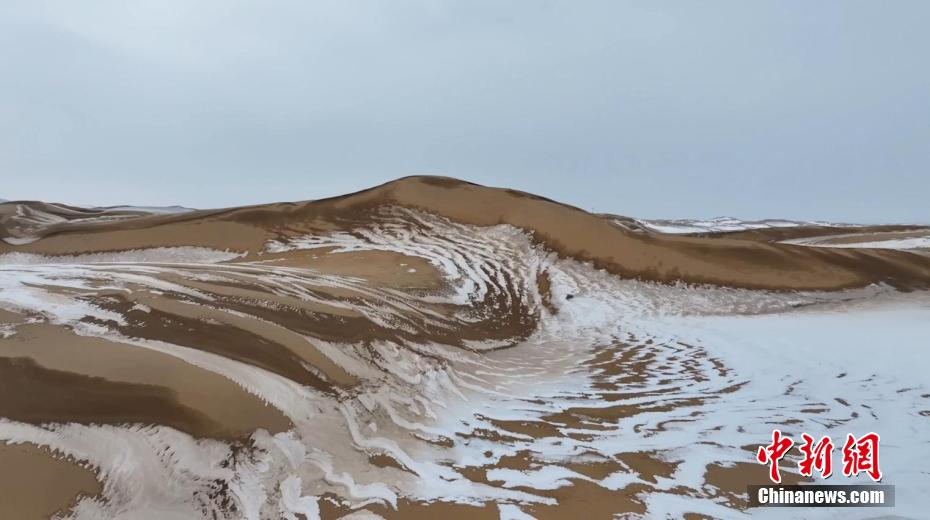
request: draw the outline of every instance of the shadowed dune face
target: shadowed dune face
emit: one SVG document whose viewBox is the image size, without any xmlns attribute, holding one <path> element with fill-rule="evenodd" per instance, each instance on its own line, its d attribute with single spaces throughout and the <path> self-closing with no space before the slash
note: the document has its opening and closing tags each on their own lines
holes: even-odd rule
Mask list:
<svg viewBox="0 0 930 520">
<path fill-rule="evenodd" d="M 235 439 L 248 437 L 255 429 L 262 428 L 275 432 L 288 430 L 292 425 L 279 411 L 265 404 L 228 379 L 200 370 L 174 358 L 141 349 L 128 349 L 123 345 L 100 338 L 75 335 L 62 328 L 46 324 L 28 324 L 17 327 L 16 334 L 0 340 L 0 385 L 4 389 L 0 398 L 0 416 L 41 425 L 48 422 L 164 424 L 196 436 Z"/>
<path fill-rule="evenodd" d="M 752 462 L 753 450 L 778 425 L 789 434 L 900 424 L 904 429 L 921 427 L 930 389 L 830 364 L 847 360 L 838 353 L 819 364 L 837 372 L 815 379 L 803 363 L 754 373 L 756 366 L 733 353 L 732 345 L 762 338 L 791 337 L 790 345 L 810 349 L 780 318 L 836 319 L 859 303 L 903 299 L 889 284 L 919 288 L 926 280 L 928 259 L 914 252 L 838 250 L 749 239 L 668 237 L 649 232 L 625 232 L 607 219 L 518 192 L 492 190 L 447 179 L 416 177 L 338 199 L 57 226 L 44 238 L 0 252 L 0 440 L 57 452 L 106 484 L 95 488 L 76 475 L 53 497 L 35 497 L 37 512 L 69 508 L 75 518 L 137 517 L 157 504 L 163 514 L 184 518 L 335 518 L 358 512 L 391 518 L 572 517 L 733 517 L 745 509 L 745 484 L 766 482 L 767 468 Z M 656 283 L 675 279 L 714 281 L 717 285 Z M 786 480 L 797 481 L 795 460 L 785 461 Z M 848 324 L 830 321 L 825 329 L 840 334 Z M 833 292 L 789 290 L 848 287 L 864 287 Z M 913 334 L 906 321 L 888 334 Z M 818 351 L 836 348 L 831 341 L 818 341 Z"/>
</svg>

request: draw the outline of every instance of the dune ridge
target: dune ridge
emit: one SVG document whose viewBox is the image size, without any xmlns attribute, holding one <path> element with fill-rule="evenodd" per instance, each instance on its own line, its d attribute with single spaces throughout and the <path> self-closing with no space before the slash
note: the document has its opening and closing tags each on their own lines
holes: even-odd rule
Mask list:
<svg viewBox="0 0 930 520">
<path fill-rule="evenodd" d="M 445 177 L 411 176 L 348 195 L 315 201 L 268 204 L 238 208 L 192 211 L 179 214 L 142 215 L 124 219 L 58 223 L 38 232 L 42 237 L 30 243 L 16 246 L 0 243 L 0 253 L 12 251 L 54 255 L 161 247 L 195 246 L 248 252 L 251 260 L 268 241 L 310 232 L 346 231 L 368 221 L 379 208 L 396 206 L 429 212 L 462 223 L 481 226 L 508 224 L 531 232 L 535 240 L 563 256 L 591 263 L 623 277 L 667 283 L 679 282 L 774 290 L 834 290 L 884 283 L 903 289 L 930 287 L 930 261 L 924 256 L 901 251 L 866 249 L 825 250 L 758 239 L 765 231 L 724 234 L 713 238 L 636 232 L 615 225 L 611 218 L 590 214 L 580 209 L 514 190 L 490 188 Z M 773 236 L 836 233 L 830 228 L 797 226 L 769 231 Z"/>
</svg>

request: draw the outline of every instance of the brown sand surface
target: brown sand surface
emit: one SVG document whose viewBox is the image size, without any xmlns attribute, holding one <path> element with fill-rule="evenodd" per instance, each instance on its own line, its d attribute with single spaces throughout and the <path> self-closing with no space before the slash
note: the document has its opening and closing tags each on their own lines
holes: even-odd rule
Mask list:
<svg viewBox="0 0 930 520">
<path fill-rule="evenodd" d="M 42 240 L 21 246 L 0 245 L 0 252 L 14 250 L 37 253 L 74 254 L 83 251 L 120 250 L 149 247 L 191 245 L 257 253 L 267 240 L 294 236 L 313 231 L 354 228 L 370 222 L 376 208 L 394 205 L 432 212 L 463 223 L 485 226 L 506 223 L 534 232 L 534 238 L 562 255 L 592 262 L 619 275 L 663 282 L 681 281 L 753 288 L 828 290 L 885 282 L 900 287 L 930 287 L 930 261 L 924 257 L 899 251 L 863 250 L 829 250 L 724 237 L 711 239 L 699 237 L 635 233 L 616 226 L 607 219 L 556 202 L 513 190 L 489 188 L 443 177 L 409 177 L 343 197 L 303 203 L 269 205 L 151 217 L 58 229 Z"/>
<path fill-rule="evenodd" d="M 484 519 L 491 520 L 500 518 L 498 510 L 494 504 L 470 505 L 448 502 L 435 501 L 431 502 L 418 502 L 402 499 L 398 501 L 396 510 L 377 505 L 369 506 L 367 509 L 387 519 L 401 519 L 424 520 L 440 519 L 457 520 L 479 520 Z"/>
<path fill-rule="evenodd" d="M 620 513 L 645 513 L 645 506 L 636 495 L 649 491 L 649 487 L 642 484 L 635 484 L 616 490 L 606 489 L 595 483 L 579 478 L 570 478 L 570 485 L 551 490 L 540 490 L 528 488 L 518 488 L 535 495 L 553 498 L 558 502 L 554 505 L 536 504 L 520 506 L 522 510 L 540 519 L 553 519 L 586 517 L 609 519 Z M 597 463 L 576 463 L 565 465 L 568 469 L 591 478 L 601 479 L 613 472 L 627 468 L 640 472 L 640 477 L 648 479 L 654 469 L 659 468 L 658 463 L 650 463 L 641 464 L 637 459 L 635 464 L 626 465 L 618 462 L 620 458 Z M 504 457 L 496 464 L 479 468 L 462 469 L 462 473 L 472 481 L 490 484 L 486 476 L 488 470 L 501 468 L 524 471 L 539 467 L 542 463 L 535 459 L 536 454 L 524 451 L 517 455 Z M 664 471 L 659 471 L 666 476 Z"/>
<path fill-rule="evenodd" d="M 345 316 L 357 317 L 361 315 L 354 310 L 318 302 L 302 300 L 298 298 L 264 291 L 252 281 L 251 285 L 244 279 L 241 285 L 227 282 L 222 283 L 213 281 L 206 282 L 193 280 L 180 276 L 167 273 L 161 273 L 158 278 L 216 295 L 230 296 L 236 298 L 277 304 L 311 312 Z M 227 275 L 225 275 L 235 279 L 235 275 Z"/>
<path fill-rule="evenodd" d="M 173 315 L 201 321 L 214 320 L 258 336 L 285 348 L 298 358 L 310 364 L 325 374 L 328 380 L 343 386 L 351 386 L 357 383 L 357 379 L 322 353 L 304 337 L 274 323 L 224 311 L 206 306 L 179 302 L 171 299 L 140 293 L 136 293 L 130 298 L 134 301 Z"/>
<path fill-rule="evenodd" d="M 737 463 L 727 467 L 716 465 L 708 465 L 705 477 L 706 483 L 720 490 L 720 496 L 724 496 L 730 505 L 743 510 L 748 507 L 747 485 L 770 485 L 768 466 L 752 463 Z M 796 464 L 783 460 L 779 465 L 782 479 L 782 485 L 795 485 L 813 481 L 811 479 L 792 472 L 797 470 Z"/>
<path fill-rule="evenodd" d="M 660 281 L 682 280 L 736 286 L 781 289 L 825 289 L 858 286 L 883 279 L 891 283 L 930 285 L 930 267 L 926 260 L 916 260 L 906 253 L 890 251 L 877 254 L 873 251 L 817 252 L 786 245 L 761 244 L 749 241 L 656 235 L 646 236 L 625 232 L 606 220 L 577 209 L 534 196 L 508 190 L 487 188 L 450 179 L 422 177 L 397 181 L 341 200 L 348 207 L 388 201 L 440 214 L 457 221 L 479 225 L 510 224 L 533 231 L 535 237 L 563 255 L 590 260 L 618 274 Z"/>
<path fill-rule="evenodd" d="M 233 439 L 246 437 L 260 427 L 275 433 L 291 428 L 290 421 L 276 409 L 264 403 L 231 380 L 162 353 L 92 337 L 77 336 L 60 327 L 43 324 L 21 325 L 16 335 L 0 341 L 0 369 L 4 390 L 0 396 L 0 416 L 33 423 L 53 422 L 166 424 L 195 436 Z"/>
<path fill-rule="evenodd" d="M 452 520 L 496 520 L 501 517 L 495 504 L 488 503 L 477 505 L 471 505 L 448 502 L 435 501 L 431 502 L 418 502 L 402 498 L 398 500 L 396 509 L 384 505 L 376 504 L 365 506 L 359 511 L 367 511 L 388 519 L 431 520 L 435 519 Z M 352 513 L 353 510 L 341 504 L 338 499 L 325 496 L 319 501 L 321 520 L 336 520 Z"/>
<path fill-rule="evenodd" d="M 168 216 L 134 218 L 129 221 L 101 222 L 92 226 L 69 226 L 56 231 L 35 242 L 12 247 L 0 241 L 0 252 L 13 251 L 53 255 L 68 255 L 106 251 L 120 251 L 161 247 L 194 246 L 207 247 L 221 250 L 230 249 L 236 251 L 259 250 L 263 245 L 267 233 L 259 228 L 241 223 L 208 221 L 198 222 L 173 222 L 163 223 Z M 152 226 L 143 228 L 141 233 L 139 227 L 144 224 Z"/>
<path fill-rule="evenodd" d="M 216 319 L 201 319 L 197 316 L 205 316 L 215 310 L 206 308 L 202 313 L 188 309 L 196 305 L 166 298 L 158 300 L 157 306 L 144 311 L 137 308 L 128 300 L 110 296 L 108 300 L 98 302 L 103 306 L 121 313 L 128 318 L 128 324 L 115 327 L 124 336 L 167 342 L 184 347 L 205 351 L 259 367 L 297 382 L 323 390 L 331 390 L 331 384 L 303 366 L 299 355 L 284 346 L 241 328 L 229 326 Z M 162 311 L 160 307 L 169 308 L 178 313 Z M 155 302 L 143 298 L 139 301 L 151 303 Z"/>
<path fill-rule="evenodd" d="M 424 258 L 400 254 L 395 252 L 371 250 L 360 252 L 331 252 L 331 248 L 263 254 L 260 261 L 268 265 L 311 268 L 321 273 L 363 278 L 373 286 L 390 287 L 401 289 L 435 289 L 441 286 L 442 282 L 441 276 L 437 269 Z"/>
<path fill-rule="evenodd" d="M 646 510 L 645 505 L 636 498 L 637 494 L 648 489 L 645 485 L 634 484 L 620 490 L 614 491 L 605 489 L 594 483 L 583 480 L 573 480 L 571 486 L 562 487 L 555 490 L 538 493 L 554 498 L 558 501 L 558 505 L 534 505 L 525 508 L 527 513 L 541 520 L 555 520 L 567 518 L 606 519 L 612 519 L 619 513 L 627 513 L 644 514 Z"/>
<path fill-rule="evenodd" d="M 161 387 L 126 383 L 117 383 L 64 371 L 46 369 L 28 358 L 0 358 L 0 416 L 16 421 L 36 424 L 73 422 L 88 424 L 106 423 L 115 424 L 150 423 L 158 421 L 184 431 L 217 431 L 217 426 L 208 418 L 194 410 L 180 405 L 170 391 Z"/>
<path fill-rule="evenodd" d="M 64 254 L 172 246 L 198 246 L 245 252 L 245 256 L 216 266 L 172 264 L 62 269 L 61 280 L 78 271 L 106 275 L 69 290 L 54 272 L 40 288 L 121 315 L 125 322 L 85 316 L 82 320 L 137 339 L 149 339 L 207 352 L 256 367 L 317 390 L 318 399 L 353 410 L 353 392 L 403 379 L 411 380 L 441 365 L 443 353 L 426 347 L 430 342 L 463 349 L 498 348 L 519 342 L 535 329 L 544 312 L 520 293 L 520 279 L 506 269 L 487 273 L 490 290 L 463 306 L 413 298 L 445 287 L 438 270 L 425 259 L 386 251 L 333 252 L 332 248 L 266 253 L 267 243 L 329 232 L 359 233 L 358 228 L 396 225 L 414 234 L 433 231 L 417 219 L 398 223 L 389 207 L 413 208 L 473 226 L 513 225 L 532 233 L 533 239 L 562 256 L 585 260 L 620 276 L 665 282 L 682 281 L 771 289 L 834 289 L 884 282 L 903 288 L 930 286 L 930 259 L 900 251 L 815 248 L 774 243 L 775 233 L 672 236 L 619 227 L 608 219 L 525 193 L 483 187 L 446 178 L 414 177 L 334 199 L 88 222 L 81 219 L 28 229 L 46 237 L 18 247 L 0 243 L 0 251 Z M 45 324 L 18 325 L 15 335 L 0 341 L 0 417 L 37 424 L 48 422 L 164 424 L 197 436 L 241 440 L 258 427 L 278 433 L 292 427 L 289 419 L 228 379 L 165 354 L 103 339 L 79 337 L 67 329 Z M 500 419 L 474 412 L 482 425 L 456 432 L 448 447 L 477 438 L 512 444 L 531 438 L 590 442 L 599 434 L 614 432 L 621 420 L 642 414 L 692 411 L 646 426 L 660 432 L 669 422 L 688 423 L 712 399 L 736 390 L 743 382 L 731 379 L 713 387 L 691 386 L 713 372 L 725 377 L 726 367 L 706 361 L 707 352 L 678 342 L 659 346 L 629 336 L 629 342 L 609 345 L 571 363 L 564 375 L 587 370 L 594 384 L 582 395 L 559 396 L 571 402 L 531 419 Z M 681 461 L 664 451 L 616 452 L 592 452 L 560 464 L 576 472 L 568 485 L 552 490 L 517 489 L 558 500 L 558 506 L 524 505 L 523 510 L 540 518 L 609 518 L 618 512 L 645 513 L 643 499 L 661 479 L 673 478 Z M 741 509 L 745 483 L 763 478 L 766 467 L 749 463 L 726 467 L 709 464 L 702 489 L 675 487 L 667 492 L 724 500 Z M 389 518 L 497 518 L 497 506 L 401 500 L 396 511 L 382 504 L 363 507 Z M 483 467 L 456 468 L 469 480 L 494 486 L 487 479 L 489 469 L 531 470 L 558 463 L 527 449 Z M 391 455 L 363 453 L 371 468 L 387 468 L 385 474 L 409 477 L 412 472 Z M 555 313 L 553 278 L 535 272 L 543 307 Z M 630 472 L 638 482 L 613 491 L 587 479 L 601 480 L 617 472 Z M 200 296 L 157 283 L 123 281 L 140 270 L 155 278 L 209 294 Z M 321 500 L 324 519 L 347 513 L 345 502 Z M 497 378 L 493 361 L 471 374 L 477 380 Z M 417 401 L 398 399 L 397 408 L 414 414 Z M 6 312 L 0 322 L 21 323 L 23 316 Z M 673 364 L 669 349 L 688 360 Z M 323 275 L 344 276 L 329 286 Z M 312 294 L 309 302 L 293 295 Z M 197 274 L 217 276 L 194 281 Z"/>
<path fill-rule="evenodd" d="M 0 518 L 14 520 L 46 520 L 57 513 L 68 510 L 83 496 L 94 496 L 102 492 L 102 485 L 97 480 L 93 471 L 86 469 L 67 459 L 53 456 L 49 451 L 32 444 L 0 444 Z"/>
<path fill-rule="evenodd" d="M 895 234 L 900 233 L 906 235 L 923 236 L 930 232 L 930 228 L 922 226 L 898 225 L 884 225 L 845 227 L 829 226 L 817 226 L 778 227 L 755 229 L 727 232 L 705 233 L 700 236 L 711 238 L 726 238 L 767 242 L 777 242 L 794 239 L 819 237 L 824 236 L 860 235 L 864 236 L 876 234 Z"/>
<path fill-rule="evenodd" d="M 2 309 L 0 309 L 0 325 L 14 325 L 19 324 L 24 322 L 26 318 L 24 315 Z"/>
</svg>

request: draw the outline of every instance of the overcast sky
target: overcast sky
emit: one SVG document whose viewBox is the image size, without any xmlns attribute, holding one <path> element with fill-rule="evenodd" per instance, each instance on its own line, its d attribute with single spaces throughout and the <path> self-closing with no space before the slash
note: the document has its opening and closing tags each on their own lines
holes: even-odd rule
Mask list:
<svg viewBox="0 0 930 520">
<path fill-rule="evenodd" d="M 357 190 L 405 175 L 431 173 L 526 190 L 588 209 L 644 217 L 781 217 L 871 222 L 930 222 L 930 2 L 783 1 L 766 2 L 474 1 L 193 1 L 185 0 L 54 2 L 4 0 L 0 12 L 0 197 L 106 205 L 125 203 L 209 207 L 319 198 Z"/>
</svg>

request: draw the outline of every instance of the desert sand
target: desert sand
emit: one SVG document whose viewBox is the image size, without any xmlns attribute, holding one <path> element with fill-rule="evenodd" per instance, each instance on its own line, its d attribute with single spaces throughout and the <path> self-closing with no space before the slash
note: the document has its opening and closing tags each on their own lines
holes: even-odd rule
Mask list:
<svg viewBox="0 0 930 520">
<path fill-rule="evenodd" d="M 913 369 L 927 356 L 918 349 L 929 313 L 930 256 L 913 242 L 930 236 L 930 230 L 917 226 L 858 226 L 780 221 L 647 222 L 613 215 L 595 215 L 542 197 L 439 177 L 408 177 L 343 198 L 210 210 L 85 209 L 56 203 L 12 201 L 0 204 L 0 455 L 0 489 L 18 496 L 11 513 L 44 518 L 59 510 L 74 518 L 330 518 L 365 514 L 391 518 L 487 518 L 737 517 L 746 511 L 745 484 L 766 483 L 767 469 L 752 458 L 774 426 L 801 431 L 883 430 L 883 435 L 926 430 L 930 389 Z M 930 481 L 912 472 L 913 460 L 930 461 L 927 439 L 904 434 L 887 453 L 888 474 L 900 479 L 898 512 L 920 511 L 909 499 L 930 491 Z M 898 354 L 878 364 L 850 355 L 880 341 L 895 346 Z M 795 460 L 786 460 L 786 480 L 799 482 Z M 781 362 L 768 365 L 753 352 Z M 801 356 L 815 350 L 822 359 Z"/>
<path fill-rule="evenodd" d="M 197 246 L 257 253 L 267 241 L 303 233 L 345 231 L 370 221 L 379 208 L 397 206 L 425 211 L 461 223 L 482 226 L 509 224 L 532 232 L 534 240 L 567 257 L 591 262 L 621 276 L 666 282 L 679 281 L 765 289 L 827 290 L 861 286 L 876 282 L 925 287 L 930 281 L 926 263 L 896 251 L 822 251 L 754 240 L 738 240 L 724 235 L 711 242 L 700 237 L 634 233 L 612 224 L 611 220 L 572 207 L 518 191 L 483 187 L 444 177 L 406 177 L 362 192 L 326 200 L 126 218 L 68 221 L 31 231 L 44 239 L 20 246 L 15 251 L 44 254 L 68 254 L 174 246 Z M 10 244 L 0 244 L 0 252 L 15 250 Z"/>
</svg>

